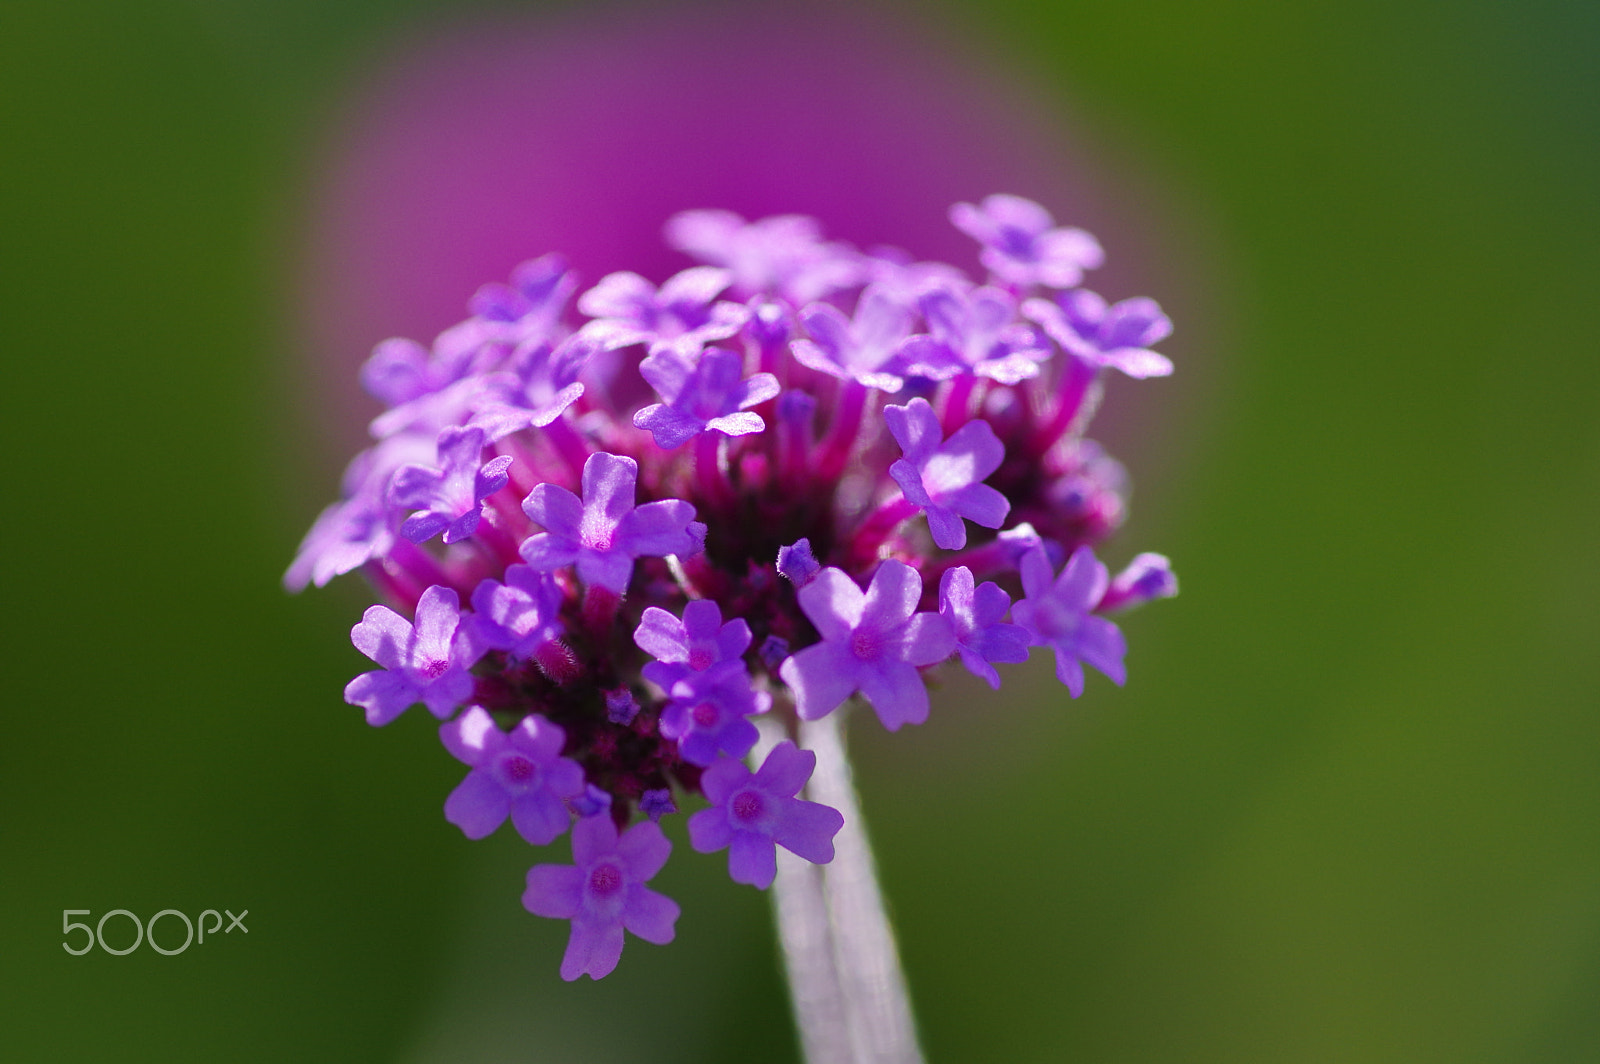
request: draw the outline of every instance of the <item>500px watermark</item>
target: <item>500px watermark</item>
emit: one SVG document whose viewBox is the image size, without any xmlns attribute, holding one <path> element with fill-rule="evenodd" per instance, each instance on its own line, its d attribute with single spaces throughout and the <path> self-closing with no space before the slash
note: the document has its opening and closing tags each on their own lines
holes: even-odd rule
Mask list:
<svg viewBox="0 0 1600 1064">
<path fill-rule="evenodd" d="M 86 923 L 71 920 L 75 916 L 92 916 L 92 910 L 63 910 L 63 933 L 68 939 L 76 930 L 82 930 L 85 936 L 81 948 L 75 948 L 70 941 L 64 940 L 61 945 L 67 953 L 80 956 L 89 952 L 98 944 L 102 951 L 119 957 L 132 952 L 145 942 L 158 953 L 169 956 L 183 953 L 196 939 L 196 927 L 198 923 L 198 940 L 202 945 L 208 932 L 214 937 L 222 927 L 222 914 L 226 912 L 229 922 L 223 934 L 231 933 L 236 929 L 248 934 L 248 929 L 243 922 L 250 910 L 244 910 L 236 916 L 228 910 L 205 909 L 194 922 L 180 910 L 166 909 L 151 916 L 145 924 L 130 910 L 114 909 L 104 913 L 93 927 Z M 132 923 L 135 934 L 132 944 L 119 949 L 107 944 L 104 933 L 107 921 L 120 915 Z M 180 920 L 187 931 L 183 943 L 175 948 L 165 948 L 155 938 L 156 925 L 165 917 Z M 207 916 L 214 919 L 209 930 L 206 925 Z"/>
</svg>

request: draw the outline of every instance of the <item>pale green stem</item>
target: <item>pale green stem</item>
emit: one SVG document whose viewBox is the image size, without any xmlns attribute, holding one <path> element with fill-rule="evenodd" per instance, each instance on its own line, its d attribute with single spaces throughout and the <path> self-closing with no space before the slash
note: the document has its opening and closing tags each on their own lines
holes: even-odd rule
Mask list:
<svg viewBox="0 0 1600 1064">
<path fill-rule="evenodd" d="M 818 764 L 803 796 L 836 808 L 846 821 L 835 841 L 835 860 L 819 869 L 780 848 L 773 900 L 800 1040 L 807 1064 L 922 1064 L 909 999 L 892 931 L 883 904 L 843 742 L 840 710 L 819 721 L 799 723 L 799 745 L 816 753 Z M 751 756 L 756 764 L 785 736 L 775 722 L 763 722 L 761 741 Z"/>
</svg>

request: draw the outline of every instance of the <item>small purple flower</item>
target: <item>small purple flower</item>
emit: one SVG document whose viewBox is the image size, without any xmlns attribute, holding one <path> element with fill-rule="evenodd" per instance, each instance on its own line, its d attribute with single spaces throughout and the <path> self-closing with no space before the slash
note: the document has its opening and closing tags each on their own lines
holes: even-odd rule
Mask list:
<svg viewBox="0 0 1600 1064">
<path fill-rule="evenodd" d="M 719 752 L 739 758 L 753 746 L 758 736 L 747 717 L 770 709 L 770 694 L 756 691 L 741 657 L 753 639 L 747 623 L 740 617 L 723 624 L 718 603 L 705 598 L 688 602 L 682 620 L 657 607 L 646 608 L 634 636 L 635 643 L 658 660 L 645 664 L 640 674 L 665 692 L 669 700 L 660 715 L 660 734 L 678 742 L 681 755 L 693 764 L 710 765 Z"/>
<path fill-rule="evenodd" d="M 479 288 L 468 304 L 469 312 L 487 326 L 487 334 L 500 341 L 521 345 L 529 340 L 545 340 L 554 329 L 577 284 L 576 278 L 561 255 L 549 254 L 521 264 L 512 272 L 509 285 L 490 283 Z"/>
<path fill-rule="evenodd" d="M 917 398 L 905 406 L 886 406 L 883 412 L 886 423 L 905 456 L 888 469 L 907 499 L 925 512 L 934 542 L 943 549 L 961 549 L 968 539 L 963 517 L 985 527 L 999 529 L 1010 510 L 1010 502 L 997 490 L 981 482 L 996 471 L 1004 459 L 1004 447 L 985 419 L 969 421 L 944 441 L 939 419 L 925 399 Z"/>
<path fill-rule="evenodd" d="M 1160 598 L 1174 597 L 1178 592 L 1177 578 L 1171 569 L 1169 559 L 1160 554 L 1147 552 L 1137 555 L 1122 572 L 1112 579 L 1104 596 L 1096 607 L 1097 611 L 1106 612 L 1123 610 Z"/>
<path fill-rule="evenodd" d="M 732 351 L 710 347 L 701 352 L 698 363 L 674 350 L 662 350 L 643 359 L 638 370 L 666 402 L 645 407 L 633 416 L 633 425 L 651 432 L 658 446 L 669 451 L 705 431 L 717 431 L 731 437 L 763 432 L 766 422 L 749 409 L 777 395 L 781 388 L 775 376 L 761 372 L 743 380 L 743 357 Z"/>
<path fill-rule="evenodd" d="M 547 572 L 576 562 L 578 574 L 588 584 L 604 587 L 620 594 L 626 590 L 636 558 L 643 556 L 691 556 L 704 546 L 704 526 L 694 521 L 694 506 L 674 498 L 634 507 L 638 465 L 632 458 L 598 451 L 586 460 L 582 474 L 583 500 L 564 488 L 548 483 L 537 484 L 521 506 L 527 516 L 547 530 L 528 538 L 520 548 L 521 557 L 534 569 Z"/>
<path fill-rule="evenodd" d="M 800 318 L 811 338 L 791 341 L 791 351 L 796 360 L 807 367 L 842 380 L 853 380 L 865 386 L 892 393 L 900 390 L 905 381 L 894 366 L 896 349 L 911 331 L 912 314 L 905 304 L 880 286 L 870 286 L 861 295 L 853 319 L 848 319 L 838 309 L 827 303 L 814 303 L 801 310 Z"/>
<path fill-rule="evenodd" d="M 282 579 L 285 587 L 294 592 L 303 589 L 308 582 L 320 587 L 333 578 L 389 553 L 395 542 L 399 517 L 388 503 L 386 487 L 394 471 L 402 465 L 429 460 L 437 451 L 429 439 L 402 435 L 385 439 L 354 457 L 348 464 L 341 480 L 343 499 L 325 508 L 300 544 L 296 557 Z"/>
<path fill-rule="evenodd" d="M 670 218 L 664 230 L 668 244 L 704 262 L 727 268 L 732 273 L 734 290 L 742 295 L 781 294 L 798 305 L 859 284 L 864 272 L 857 253 L 845 245 L 824 242 L 815 219 L 798 215 L 775 216 L 748 223 L 740 216 L 724 210 L 690 210 Z"/>
<path fill-rule="evenodd" d="M 1028 632 L 1032 646 L 1052 646 L 1056 654 L 1056 677 L 1067 686 L 1073 697 L 1081 696 L 1085 681 L 1080 661 L 1089 663 L 1121 686 L 1127 679 L 1123 659 L 1127 648 L 1117 625 L 1090 612 L 1103 599 L 1108 583 L 1107 569 L 1086 545 L 1075 550 L 1058 576 L 1052 576 L 1052 567 L 1042 548 L 1025 553 L 1020 563 L 1025 598 L 1013 605 L 1013 619 Z"/>
<path fill-rule="evenodd" d="M 954 225 L 984 246 L 979 259 L 1000 280 L 1022 287 L 1039 284 L 1055 288 L 1068 288 L 1079 284 L 1084 270 L 1098 268 L 1104 261 L 1104 251 L 1092 235 L 1080 229 L 1067 227 L 1057 228 L 1049 212 L 1035 202 L 1014 195 L 996 194 L 984 198 L 981 207 L 959 202 L 950 209 L 950 219 Z"/>
<path fill-rule="evenodd" d="M 1131 377 L 1144 378 L 1169 375 L 1174 371 L 1170 359 L 1148 348 L 1171 334 L 1171 323 L 1155 301 L 1144 297 L 1125 299 L 1109 307 L 1101 297 L 1086 289 L 1060 293 L 1056 301 L 1034 298 L 1023 303 L 1023 313 L 1039 324 L 1065 351 L 1097 367 L 1112 367 Z"/>
<path fill-rule="evenodd" d="M 498 395 L 478 403 L 470 425 L 483 428 L 491 442 L 526 427 L 546 427 L 584 394 L 585 386 L 578 378 L 590 360 L 600 349 L 598 345 L 576 333 L 553 348 L 546 342 L 522 346 L 513 354 L 504 373 L 495 374 L 502 386 Z"/>
<path fill-rule="evenodd" d="M 754 689 L 747 667 L 741 659 L 718 662 L 703 671 L 691 671 L 687 666 L 658 662 L 647 663 L 641 671 L 644 678 L 661 687 L 668 699 L 661 711 L 658 727 L 662 736 L 676 741 L 683 760 L 702 766 L 710 765 L 719 754 L 740 758 L 756 743 L 759 734 L 747 717 L 768 711 L 772 701 L 769 693 Z"/>
<path fill-rule="evenodd" d="M 418 602 L 414 626 L 389 608 L 377 604 L 366 610 L 362 621 L 350 630 L 355 647 L 384 668 L 356 676 L 345 688 L 345 701 L 365 708 L 368 723 L 377 727 L 389 723 L 413 703 L 422 702 L 436 717 L 443 719 L 471 696 L 475 683 L 469 670 L 477 658 L 460 628 L 459 602 L 455 591 L 435 585 L 424 591 Z"/>
<path fill-rule="evenodd" d="M 366 391 L 389 407 L 399 406 L 438 390 L 458 379 L 464 367 L 441 364 L 432 358 L 428 349 L 409 339 L 393 338 L 377 344 L 360 370 L 361 383 Z"/>
<path fill-rule="evenodd" d="M 634 633 L 634 642 L 662 664 L 670 664 L 684 672 L 703 671 L 720 662 L 738 660 L 751 643 L 752 635 L 747 622 L 740 617 L 723 624 L 720 607 L 713 599 L 691 600 L 685 607 L 681 620 L 666 610 L 655 607 L 646 608 Z"/>
<path fill-rule="evenodd" d="M 511 457 L 503 455 L 479 464 L 486 435 L 477 428 L 446 428 L 437 436 L 438 467 L 407 465 L 397 470 L 389 484 L 389 499 L 393 505 L 418 510 L 401 525 L 401 534 L 414 543 L 422 543 L 443 531 L 446 544 L 466 539 L 477 529 L 482 516 L 482 501 L 508 484 Z"/>
<path fill-rule="evenodd" d="M 808 720 L 825 716 L 858 690 L 873 706 L 884 726 L 892 731 L 907 723 L 923 723 L 929 714 L 929 696 L 917 668 L 945 660 L 955 649 L 955 636 L 946 618 L 934 613 L 914 613 L 922 591 L 921 575 L 905 563 L 890 559 L 881 563 L 865 593 L 840 568 L 825 568 L 798 593 L 800 607 L 819 632 L 824 641 L 796 652 L 780 666 L 780 677 L 793 690 L 798 714 Z"/>
<path fill-rule="evenodd" d="M 745 327 L 745 335 L 754 341 L 761 350 L 775 353 L 781 350 L 794 333 L 794 319 L 789 307 L 782 301 L 763 295 L 755 295 L 747 303 L 751 311 L 751 316 Z"/>
<path fill-rule="evenodd" d="M 525 565 L 514 565 L 506 568 L 504 584 L 489 577 L 479 582 L 472 595 L 473 613 L 462 621 L 475 646 L 483 651 L 500 650 L 517 659 L 528 659 L 538 648 L 561 635 L 563 628 L 559 615 L 564 595 L 554 579 Z"/>
<path fill-rule="evenodd" d="M 1029 655 L 1027 632 L 1018 625 L 1002 622 L 1011 604 L 1010 596 L 994 582 L 986 582 L 974 588 L 974 576 L 966 566 L 959 566 L 945 571 L 940 581 L 940 613 L 950 624 L 955 636 L 957 653 L 968 670 L 983 679 L 994 689 L 999 690 L 1001 679 L 991 663 L 1018 663 L 1026 661 Z"/>
<path fill-rule="evenodd" d="M 776 875 L 776 845 L 780 845 L 806 860 L 823 865 L 834 857 L 833 839 L 843 826 L 843 816 L 831 807 L 795 797 L 815 770 L 816 755 L 784 740 L 770 752 L 760 769 L 753 773 L 740 761 L 732 758 L 720 759 L 701 776 L 701 787 L 712 807 L 693 814 L 688 824 L 692 848 L 706 854 L 729 848 L 729 876 L 736 882 L 767 889 Z"/>
<path fill-rule="evenodd" d="M 645 821 L 634 825 L 621 837 L 610 816 L 601 815 L 581 819 L 572 829 L 573 865 L 537 865 L 529 870 L 522 903 L 533 915 L 572 920 L 571 934 L 560 970 L 562 980 L 573 981 L 585 973 L 598 980 L 615 969 L 623 949 L 624 929 L 649 942 L 664 945 L 673 940 L 680 909 L 674 901 L 642 885 L 660 871 L 672 848 L 655 822 Z"/>
<path fill-rule="evenodd" d="M 395 540 L 387 506 L 369 494 L 350 498 L 331 504 L 321 512 L 300 544 L 295 558 L 282 578 L 283 587 L 292 592 L 302 591 L 309 583 L 321 587 L 334 577 L 357 568 L 373 558 L 386 554 Z"/>
<path fill-rule="evenodd" d="M 686 269 L 666 281 L 659 290 L 638 274 L 624 271 L 608 275 L 579 299 L 579 310 L 595 319 L 584 327 L 581 334 L 609 350 L 642 343 L 650 344 L 650 352 L 671 351 L 692 359 L 706 343 L 733 336 L 750 316 L 750 308 L 738 303 L 714 300 L 734 280 L 730 271 L 709 266 Z"/>
<path fill-rule="evenodd" d="M 441 741 L 450 753 L 472 769 L 445 801 L 445 818 L 460 827 L 468 838 L 480 839 L 494 832 L 509 815 L 518 833 L 532 845 L 547 845 L 567 829 L 570 819 L 565 801 L 583 792 L 584 772 L 575 761 L 560 756 L 566 738 L 563 729 L 537 714 L 529 714 L 508 734 L 502 731 L 483 707 L 471 706 L 464 714 L 440 726 Z"/>
<path fill-rule="evenodd" d="M 1046 483 L 1040 494 L 1058 529 L 1083 529 L 1096 541 L 1121 524 L 1125 514 L 1128 479 L 1125 468 L 1094 441 L 1087 439 L 1077 439 L 1064 451 L 1057 451 L 1065 460 L 1066 471 Z M 1080 533 L 1062 537 L 1070 540 L 1079 539 Z"/>
<path fill-rule="evenodd" d="M 907 374 L 942 380 L 967 372 L 1011 386 L 1038 375 L 1041 363 L 1050 357 L 1049 348 L 1035 329 L 1016 321 L 1017 301 L 1008 293 L 990 286 L 968 291 L 964 285 L 946 282 L 928 287 L 918 301 L 931 333 L 912 336 L 901 343 L 897 358 Z"/>
</svg>

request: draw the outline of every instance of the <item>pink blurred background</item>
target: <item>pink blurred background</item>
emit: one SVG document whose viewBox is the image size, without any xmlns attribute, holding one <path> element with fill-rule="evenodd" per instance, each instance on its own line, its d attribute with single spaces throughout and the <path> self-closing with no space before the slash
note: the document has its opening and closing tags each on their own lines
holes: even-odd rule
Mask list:
<svg viewBox="0 0 1600 1064">
<path fill-rule="evenodd" d="M 1006 71 L 991 68 L 930 26 L 871 5 L 689 3 L 651 6 L 604 4 L 543 16 L 503 13 L 463 24 L 414 30 L 362 73 L 324 141 L 307 227 L 303 334 L 318 429 L 341 456 L 362 445 L 361 425 L 377 407 L 358 390 L 356 368 L 375 343 L 395 334 L 425 341 L 464 316 L 466 299 L 482 282 L 504 279 L 515 263 L 552 250 L 568 255 L 587 285 L 624 267 L 658 279 L 690 263 L 661 242 L 662 222 L 682 208 L 721 207 L 752 217 L 797 211 L 818 216 L 829 235 L 866 247 L 889 244 L 977 272 L 975 246 L 946 221 L 949 204 L 1005 190 L 1038 199 L 1062 221 L 1091 228 L 1109 250 L 1109 262 L 1089 283 L 1111 297 L 1152 293 L 1151 261 L 1164 261 L 1143 210 L 1119 204 L 1102 186 L 1084 147 Z M 1142 407 L 1159 400 L 1164 388 L 1130 393 Z"/>
</svg>

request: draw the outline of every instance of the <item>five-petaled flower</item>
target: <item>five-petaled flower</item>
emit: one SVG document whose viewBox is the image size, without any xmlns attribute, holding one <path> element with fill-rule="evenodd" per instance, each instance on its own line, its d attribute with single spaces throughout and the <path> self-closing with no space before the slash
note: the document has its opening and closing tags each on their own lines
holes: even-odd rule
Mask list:
<svg viewBox="0 0 1600 1064">
<path fill-rule="evenodd" d="M 1056 301 L 1034 298 L 1023 303 L 1022 312 L 1038 323 L 1066 352 L 1094 366 L 1114 368 L 1131 377 L 1142 378 L 1170 375 L 1174 370 L 1170 359 L 1148 348 L 1172 333 L 1171 323 L 1155 301 L 1144 297 L 1129 298 L 1109 306 L 1100 296 L 1083 288 L 1061 293 Z"/>
<path fill-rule="evenodd" d="M 652 433 L 657 445 L 669 451 L 703 432 L 716 431 L 730 437 L 762 432 L 765 427 L 764 419 L 749 409 L 776 396 L 781 389 L 775 376 L 763 372 L 743 379 L 743 357 L 731 351 L 711 347 L 700 353 L 698 362 L 674 350 L 660 351 L 645 358 L 640 365 L 640 373 L 666 402 L 643 407 L 633 418 L 633 424 Z"/>
<path fill-rule="evenodd" d="M 560 614 L 563 596 L 560 587 L 553 578 L 526 565 L 512 565 L 506 569 L 504 583 L 485 577 L 471 595 L 473 611 L 463 622 L 475 647 L 485 650 L 500 650 L 515 658 L 526 658 L 562 633 Z"/>
<path fill-rule="evenodd" d="M 983 483 L 1004 461 L 1004 448 L 987 421 L 980 419 L 970 421 L 944 440 L 938 418 L 926 400 L 918 397 L 905 406 L 886 406 L 883 411 L 886 424 L 905 455 L 888 469 L 907 500 L 926 514 L 932 539 L 942 549 L 960 549 L 966 546 L 967 534 L 962 517 L 990 529 L 1001 528 L 1011 505 L 999 491 Z"/>
<path fill-rule="evenodd" d="M 570 817 L 565 801 L 577 796 L 584 788 L 583 770 L 574 760 L 559 756 L 566 738 L 563 730 L 536 713 L 526 717 L 507 735 L 481 706 L 473 706 L 460 716 L 441 725 L 439 734 L 447 751 L 472 769 L 445 801 L 445 816 L 470 838 L 484 838 L 498 828 L 509 815 L 518 833 L 532 845 L 547 845 L 567 829 Z"/>
<path fill-rule="evenodd" d="M 1065 289 L 1077 285 L 1085 270 L 1099 268 L 1105 256 L 1097 240 L 1081 228 L 1056 227 L 1050 213 L 1037 203 L 1008 193 L 987 196 L 979 207 L 962 202 L 951 207 L 950 217 L 953 224 L 983 245 L 979 260 L 1000 280 L 1019 286 L 1043 285 Z"/>
<path fill-rule="evenodd" d="M 842 570 L 828 566 L 798 592 L 800 606 L 823 639 L 785 659 L 779 673 L 794 694 L 797 713 L 804 719 L 817 719 L 831 712 L 859 690 L 889 730 L 896 730 L 905 723 L 924 723 L 929 713 L 929 697 L 918 668 L 949 658 L 956 645 L 948 620 L 936 613 L 915 612 L 923 589 L 920 575 L 905 563 L 890 559 L 880 564 L 866 593 Z"/>
<path fill-rule="evenodd" d="M 929 333 L 911 336 L 900 344 L 898 357 L 908 373 L 939 381 L 967 373 L 1011 385 L 1038 375 L 1051 352 L 1036 330 L 1016 322 L 1017 300 L 1004 290 L 988 286 L 972 289 L 949 280 L 929 284 L 919 297 L 919 307 L 929 326 Z"/>
<path fill-rule="evenodd" d="M 796 797 L 815 769 L 816 755 L 785 740 L 774 747 L 754 774 L 741 761 L 722 757 L 701 776 L 701 787 L 712 807 L 693 814 L 688 825 L 692 848 L 705 854 L 729 848 L 729 875 L 734 881 L 766 889 L 775 878 L 777 844 L 813 863 L 829 863 L 834 856 L 833 839 L 845 823 L 841 814 L 830 807 Z"/>
<path fill-rule="evenodd" d="M 666 499 L 635 507 L 638 464 L 634 459 L 601 451 L 589 456 L 582 469 L 582 500 L 569 491 L 551 483 L 538 484 L 523 502 L 524 513 L 546 530 L 529 538 L 521 547 L 521 556 L 533 570 L 548 571 L 575 564 L 579 576 L 587 583 L 620 593 L 626 590 L 636 557 L 647 556 L 690 555 L 700 548 L 706 527 L 694 521 L 694 506 L 679 499 Z"/>
<path fill-rule="evenodd" d="M 1056 659 L 1056 675 L 1075 698 L 1081 695 L 1085 684 L 1081 662 L 1087 662 L 1120 685 L 1126 681 L 1123 659 L 1127 648 L 1117 625 L 1091 612 L 1103 598 L 1108 584 L 1107 568 L 1095 558 L 1091 549 L 1085 545 L 1073 553 L 1058 576 L 1053 577 L 1050 563 L 1042 547 L 1030 551 L 1021 558 L 1021 577 L 1026 598 L 1012 606 L 1013 617 L 1029 634 L 1032 645 L 1053 647 Z"/>
<path fill-rule="evenodd" d="M 438 436 L 438 467 L 406 465 L 395 472 L 389 490 L 392 501 L 399 506 L 421 509 L 402 524 L 401 533 L 414 543 L 422 543 L 443 531 L 443 541 L 448 544 L 466 539 L 477 529 L 482 515 L 483 500 L 506 485 L 512 457 L 501 455 L 484 464 L 478 461 L 486 440 L 481 428 L 445 428 Z"/>
<path fill-rule="evenodd" d="M 866 387 L 898 393 L 905 381 L 894 365 L 897 348 L 910 332 L 912 317 L 907 307 L 881 287 L 875 284 L 862 293 L 853 321 L 829 303 L 813 303 L 801 312 L 801 319 L 812 339 L 796 339 L 792 345 L 794 357 L 802 365 L 841 380 L 852 380 Z"/>
<path fill-rule="evenodd" d="M 421 702 L 437 717 L 444 719 L 471 696 L 474 681 L 469 671 L 476 659 L 470 641 L 460 629 L 459 601 L 454 590 L 434 585 L 420 595 L 414 625 L 381 604 L 369 607 L 350 635 L 355 646 L 384 669 L 366 672 L 353 679 L 345 688 L 345 701 L 365 708 L 368 724 L 385 725 L 414 703 Z"/>
<path fill-rule="evenodd" d="M 998 691 L 1000 678 L 992 663 L 1018 663 L 1028 660 L 1028 633 L 1018 625 L 1004 622 L 1004 618 L 1011 605 L 1010 596 L 994 582 L 987 582 L 975 587 L 972 572 L 966 566 L 957 566 L 946 570 L 941 579 L 939 612 L 950 624 L 956 640 L 956 650 L 965 667 Z"/>
<path fill-rule="evenodd" d="M 662 868 L 672 847 L 655 821 L 641 821 L 621 834 L 609 815 L 593 815 L 580 820 L 572 829 L 573 866 L 537 865 L 529 869 L 522 905 L 535 915 L 572 921 L 569 940 L 559 974 L 569 982 L 586 973 L 598 980 L 615 969 L 624 945 L 624 929 L 649 942 L 665 945 L 673 940 L 680 909 L 674 901 L 643 885 Z"/>
<path fill-rule="evenodd" d="M 579 310 L 594 317 L 581 334 L 609 350 L 641 343 L 648 344 L 652 353 L 669 351 L 692 359 L 706 343 L 733 336 L 749 316 L 749 309 L 740 303 L 715 300 L 734 277 L 728 270 L 703 266 L 681 271 L 658 289 L 639 274 L 624 272 L 610 274 L 579 299 Z"/>
</svg>

